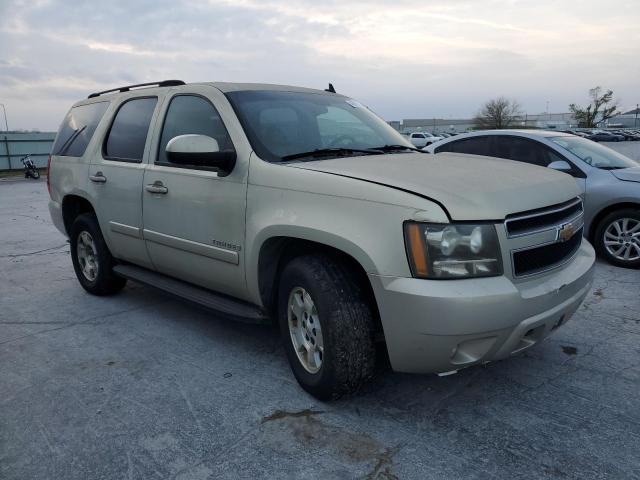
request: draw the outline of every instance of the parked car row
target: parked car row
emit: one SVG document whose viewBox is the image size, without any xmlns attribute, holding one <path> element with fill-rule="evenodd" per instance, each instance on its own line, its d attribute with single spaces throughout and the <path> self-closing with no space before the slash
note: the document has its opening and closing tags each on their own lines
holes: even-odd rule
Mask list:
<svg viewBox="0 0 640 480">
<path fill-rule="evenodd" d="M 496 130 L 492 131 L 481 131 L 460 135 L 453 139 L 447 139 L 427 148 L 431 153 L 451 152 L 496 157 L 546 167 L 565 172 L 574 177 L 584 202 L 584 234 L 594 245 L 600 255 L 614 265 L 635 268 L 640 267 L 640 164 L 613 150 L 584 137 L 557 131 L 523 130 Z M 470 161 L 477 161 L 478 157 L 470 157 Z"/>
<path fill-rule="evenodd" d="M 568 133 L 595 141 L 602 142 L 639 141 L 640 141 L 640 130 L 625 130 L 617 129 L 619 130 L 585 129 L 581 129 L 579 130 L 562 130 L 563 133 Z"/>
<path fill-rule="evenodd" d="M 435 135 L 427 131 L 421 131 L 408 134 L 408 138 L 413 145 L 418 148 L 422 148 L 426 147 L 443 139 L 448 138 L 455 136 L 459 134 L 459 132 L 439 132 Z"/>
</svg>

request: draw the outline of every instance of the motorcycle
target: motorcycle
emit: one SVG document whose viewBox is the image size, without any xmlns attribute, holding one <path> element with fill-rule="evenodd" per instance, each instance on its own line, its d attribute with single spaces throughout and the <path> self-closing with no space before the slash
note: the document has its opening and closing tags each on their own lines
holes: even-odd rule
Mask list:
<svg viewBox="0 0 640 480">
<path fill-rule="evenodd" d="M 21 157 L 21 162 L 23 163 L 25 171 L 25 179 L 30 177 L 34 179 L 40 179 L 40 174 L 36 167 L 34 162 L 31 159 L 31 154 L 29 154 L 22 158 Z"/>
</svg>

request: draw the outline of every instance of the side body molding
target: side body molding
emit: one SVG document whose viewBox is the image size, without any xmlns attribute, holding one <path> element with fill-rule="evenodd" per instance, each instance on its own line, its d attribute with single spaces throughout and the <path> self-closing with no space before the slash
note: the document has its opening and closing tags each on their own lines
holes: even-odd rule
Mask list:
<svg viewBox="0 0 640 480">
<path fill-rule="evenodd" d="M 144 229 L 143 234 L 146 241 L 152 242 L 177 249 L 229 263 L 235 265 L 239 265 L 239 256 L 237 251 L 222 248 L 193 241 L 180 238 L 146 229 Z"/>
</svg>

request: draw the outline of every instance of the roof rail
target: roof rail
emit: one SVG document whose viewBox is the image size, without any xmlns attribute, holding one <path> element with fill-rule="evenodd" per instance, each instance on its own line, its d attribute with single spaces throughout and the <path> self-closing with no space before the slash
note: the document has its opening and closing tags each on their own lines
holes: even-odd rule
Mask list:
<svg viewBox="0 0 640 480">
<path fill-rule="evenodd" d="M 114 92 L 127 92 L 133 88 L 153 86 L 164 87 L 177 86 L 181 85 L 185 85 L 185 82 L 181 80 L 162 80 L 164 81 L 137 84 L 121 87 L 98 92 L 92 93 L 87 98 L 93 98 L 99 96 L 103 94 Z"/>
</svg>

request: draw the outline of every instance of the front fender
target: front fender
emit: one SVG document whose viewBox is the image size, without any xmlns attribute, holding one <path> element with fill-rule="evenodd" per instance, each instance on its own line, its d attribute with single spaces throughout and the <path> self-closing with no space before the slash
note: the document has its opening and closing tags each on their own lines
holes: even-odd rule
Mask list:
<svg viewBox="0 0 640 480">
<path fill-rule="evenodd" d="M 262 247 L 270 238 L 283 237 L 313 241 L 340 250 L 356 260 L 368 274 L 403 276 L 411 276 L 406 256 L 403 234 L 403 221 L 414 216 L 416 209 L 394 205 L 373 203 L 368 201 L 288 190 L 281 190 L 253 185 L 249 187 L 247 208 L 245 258 L 248 296 L 256 303 L 261 304 L 259 288 L 259 260 Z"/>
</svg>

